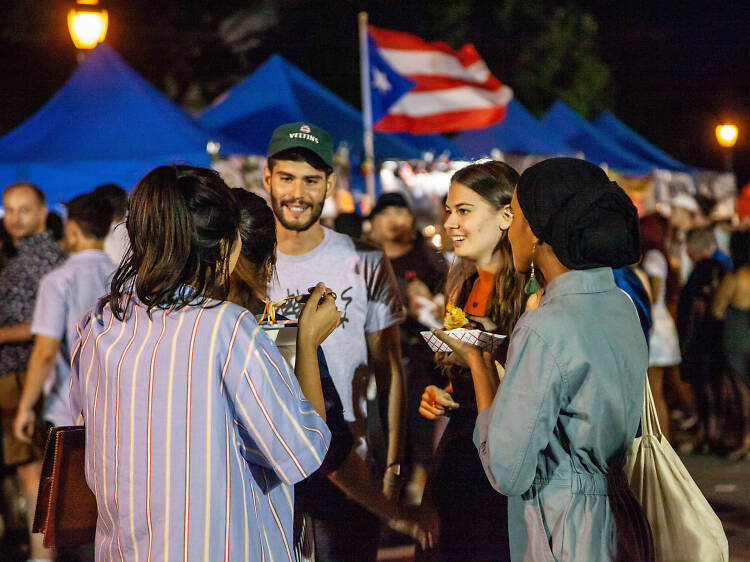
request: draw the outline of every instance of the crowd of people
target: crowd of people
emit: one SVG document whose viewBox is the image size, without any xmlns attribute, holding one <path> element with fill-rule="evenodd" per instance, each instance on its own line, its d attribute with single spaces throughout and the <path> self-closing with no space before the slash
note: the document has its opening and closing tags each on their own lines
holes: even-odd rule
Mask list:
<svg viewBox="0 0 750 562">
<path fill-rule="evenodd" d="M 270 140 L 263 178 L 265 197 L 227 185 L 216 171 L 173 163 L 151 170 L 128 194 L 110 184 L 68 200 L 62 235 L 54 236 L 43 190 L 24 181 L 3 189 L 0 237 L 0 385 L 1 457 L 3 485 L 1 548 L 19 559 L 375 560 L 386 527 L 413 539 L 418 560 L 654 560 L 651 529 L 623 473 L 626 454 L 638 432 L 646 379 L 651 385 L 665 436 L 672 425 L 683 449 L 718 452 L 738 461 L 750 455 L 750 231 L 733 231 L 727 254 L 717 244 L 714 227 L 680 228 L 661 215 L 640 217 L 626 193 L 597 166 L 572 157 L 546 159 L 519 174 L 506 163 L 488 160 L 468 165 L 454 174 L 442 211 L 443 252 L 422 239 L 407 193 L 386 193 L 374 204 L 365 232 L 354 216 L 340 217 L 335 231 L 321 223 L 322 207 L 336 185 L 331 137 L 310 122 L 279 125 Z M 95 544 L 58 552 L 44 548 L 39 533 L 25 538 L 34 515 L 44 441 L 51 426 L 82 425 L 86 428 L 85 476 L 98 508 Z M 491 352 L 446 334 L 445 310 L 458 324 L 505 337 Z M 296 329 L 293 357 L 273 342 L 279 333 Z M 681 256 L 694 264 L 682 289 L 675 259 Z M 432 353 L 421 333 L 427 331 L 453 351 Z M 25 528 L 18 525 L 19 506 L 28 519 Z"/>
</svg>

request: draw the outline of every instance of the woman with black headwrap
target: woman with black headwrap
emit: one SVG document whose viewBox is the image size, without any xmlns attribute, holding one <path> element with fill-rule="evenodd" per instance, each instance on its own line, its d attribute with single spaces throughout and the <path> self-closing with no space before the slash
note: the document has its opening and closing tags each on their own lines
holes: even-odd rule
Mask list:
<svg viewBox="0 0 750 562">
<path fill-rule="evenodd" d="M 512 560 L 653 560 L 650 532 L 644 515 L 623 475 L 624 455 L 634 439 L 640 418 L 649 355 L 634 305 L 615 285 L 611 269 L 639 261 L 638 213 L 627 196 L 599 167 L 578 159 L 556 158 L 537 163 L 522 174 L 511 204 L 513 218 L 509 232 L 515 269 L 530 274 L 527 291 L 534 291 L 537 271 L 542 271 L 547 284 L 538 309 L 526 312 L 517 323 L 510 342 L 504 376 L 501 383 L 492 363 L 475 348 L 438 335 L 471 365 L 479 412 L 473 437 L 492 487 L 509 497 L 509 535 Z"/>
</svg>

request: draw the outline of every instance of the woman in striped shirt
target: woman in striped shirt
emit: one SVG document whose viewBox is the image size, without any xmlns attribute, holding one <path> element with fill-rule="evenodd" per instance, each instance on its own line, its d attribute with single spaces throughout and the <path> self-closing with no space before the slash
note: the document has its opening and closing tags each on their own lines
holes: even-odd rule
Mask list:
<svg viewBox="0 0 750 562">
<path fill-rule="evenodd" d="M 175 165 L 156 168 L 138 183 L 130 197 L 127 229 L 132 249 L 113 279 L 111 293 L 78 323 L 78 341 L 72 357 L 71 402 L 76 415 L 82 411 L 86 427 L 86 479 L 96 495 L 99 515 L 96 538 L 96 560 L 272 560 L 292 560 L 293 485 L 317 469 L 325 456 L 331 435 L 321 415 L 325 412 L 318 373 L 297 380 L 249 311 L 227 301 L 229 276 L 239 256 L 238 213 L 232 193 L 213 170 Z M 315 348 L 335 327 L 340 316 L 331 297 L 322 298 L 326 288 L 318 286 L 300 320 L 300 337 Z"/>
</svg>

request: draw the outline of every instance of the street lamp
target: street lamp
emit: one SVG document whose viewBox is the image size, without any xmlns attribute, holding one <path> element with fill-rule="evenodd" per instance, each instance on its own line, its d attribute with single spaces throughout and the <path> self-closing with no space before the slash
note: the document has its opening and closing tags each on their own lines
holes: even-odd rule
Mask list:
<svg viewBox="0 0 750 562">
<path fill-rule="evenodd" d="M 67 17 L 69 31 L 74 44 L 79 51 L 79 58 L 81 58 L 82 52 L 93 49 L 96 45 L 104 40 L 106 36 L 108 24 L 108 12 L 100 6 L 98 0 L 77 0 L 75 4 L 70 10 Z"/>
<path fill-rule="evenodd" d="M 725 167 L 726 171 L 731 172 L 733 171 L 733 148 L 737 140 L 738 134 L 738 129 L 735 125 L 729 124 L 721 124 L 716 127 L 715 132 L 719 145 L 725 149 Z"/>
<path fill-rule="evenodd" d="M 723 124 L 716 127 L 716 137 L 719 144 L 724 147 L 730 148 L 734 146 L 736 142 L 738 134 L 738 130 L 736 126 L 731 124 Z"/>
</svg>

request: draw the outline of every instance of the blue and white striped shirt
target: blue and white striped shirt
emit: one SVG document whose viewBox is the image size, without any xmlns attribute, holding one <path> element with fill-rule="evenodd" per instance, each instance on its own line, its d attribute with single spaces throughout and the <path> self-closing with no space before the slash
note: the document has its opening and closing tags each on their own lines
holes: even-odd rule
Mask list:
<svg viewBox="0 0 750 562">
<path fill-rule="evenodd" d="M 128 305 L 126 321 L 118 321 L 103 300 L 78 324 L 78 342 L 72 355 L 71 404 L 75 413 L 83 412 L 86 428 L 86 478 L 97 499 L 99 513 L 96 537 L 96 560 L 292 560 L 293 484 L 304 479 L 323 462 L 331 433 L 304 396 L 293 373 L 249 312 L 231 303 L 210 302 L 177 310 L 154 309 L 150 319 L 144 306 L 135 300 Z"/>
</svg>

